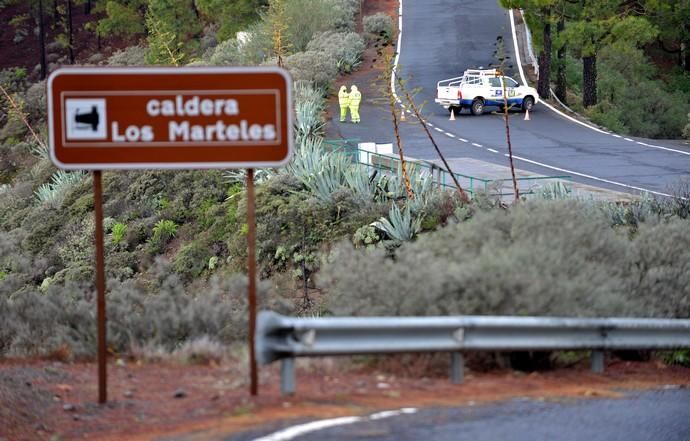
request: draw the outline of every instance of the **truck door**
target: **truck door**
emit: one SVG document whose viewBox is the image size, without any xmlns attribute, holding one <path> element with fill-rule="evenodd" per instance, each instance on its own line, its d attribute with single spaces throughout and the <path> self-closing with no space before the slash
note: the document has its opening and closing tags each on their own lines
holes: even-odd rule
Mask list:
<svg viewBox="0 0 690 441">
<path fill-rule="evenodd" d="M 490 103 L 486 104 L 495 105 L 503 105 L 503 88 L 499 77 L 489 77 L 488 81 L 490 93 L 489 94 L 490 98 Z"/>
<path fill-rule="evenodd" d="M 514 105 L 519 104 L 517 94 L 517 88 L 520 85 L 516 81 L 511 78 L 507 77 L 503 77 L 503 81 L 505 82 L 505 87 L 508 100 L 510 105 Z"/>
</svg>

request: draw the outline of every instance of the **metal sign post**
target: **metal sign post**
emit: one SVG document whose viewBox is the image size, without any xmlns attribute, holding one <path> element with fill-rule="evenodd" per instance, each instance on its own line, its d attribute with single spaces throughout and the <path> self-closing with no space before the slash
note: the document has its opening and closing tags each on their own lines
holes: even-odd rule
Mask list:
<svg viewBox="0 0 690 441">
<path fill-rule="evenodd" d="M 249 318 L 249 344 L 250 354 L 249 358 L 250 376 L 250 393 L 254 396 L 258 394 L 258 376 L 256 359 L 255 354 L 256 306 L 256 232 L 255 209 L 254 180 L 254 170 L 250 168 L 247 171 L 247 213 L 248 233 L 247 237 L 248 245 L 248 296 Z"/>
<path fill-rule="evenodd" d="M 179 68 L 67 68 L 54 71 L 48 80 L 48 118 L 51 160 L 60 168 L 71 170 L 92 170 L 94 180 L 98 353 L 99 404 L 107 401 L 106 358 L 107 352 L 102 190 L 101 171 L 129 169 L 175 169 L 248 168 L 247 196 L 248 200 L 249 345 L 252 395 L 258 394 L 258 377 L 255 357 L 254 338 L 256 319 L 256 239 L 253 170 L 262 167 L 278 167 L 286 164 L 292 156 L 292 114 L 291 79 L 284 69 L 269 67 L 246 68 L 232 67 L 202 68 L 183 67 Z"/>
<path fill-rule="evenodd" d="M 106 321 L 105 288 L 104 236 L 103 227 L 102 187 L 101 170 L 93 170 L 94 196 L 95 220 L 95 242 L 97 305 L 97 333 L 98 351 L 97 356 L 98 360 L 98 402 L 103 405 L 107 400 L 107 378 Z"/>
</svg>

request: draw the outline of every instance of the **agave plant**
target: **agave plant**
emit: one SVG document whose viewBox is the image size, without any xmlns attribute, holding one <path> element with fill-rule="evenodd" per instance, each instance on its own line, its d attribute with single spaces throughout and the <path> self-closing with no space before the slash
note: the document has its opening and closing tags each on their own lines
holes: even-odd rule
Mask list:
<svg viewBox="0 0 690 441">
<path fill-rule="evenodd" d="M 534 194 L 541 199 L 552 200 L 566 199 L 570 197 L 573 190 L 568 186 L 560 181 L 555 181 L 536 190 Z"/>
<path fill-rule="evenodd" d="M 286 168 L 286 172 L 291 174 L 301 181 L 309 191 L 320 200 L 325 202 L 330 200 L 334 191 L 347 185 L 346 176 L 355 165 L 350 162 L 346 155 L 336 152 L 325 152 L 323 148 L 323 141 L 319 138 L 308 138 L 302 140 L 293 160 Z"/>
<path fill-rule="evenodd" d="M 297 81 L 294 86 L 295 92 L 295 113 L 296 117 L 295 126 L 295 135 L 298 143 L 305 139 L 319 137 L 322 135 L 325 123 L 321 116 L 325 108 L 325 101 L 321 90 L 314 87 L 311 83 L 303 81 Z"/>
<path fill-rule="evenodd" d="M 87 176 L 86 172 L 79 171 L 75 172 L 67 172 L 59 169 L 51 178 L 51 182 L 40 186 L 34 193 L 38 201 L 43 204 L 46 204 L 54 208 L 58 208 L 62 203 L 69 189 L 82 181 Z"/>
<path fill-rule="evenodd" d="M 246 169 L 238 169 L 236 170 L 229 170 L 223 173 L 223 177 L 225 181 L 230 184 L 239 183 L 246 187 L 247 177 L 247 173 Z M 276 170 L 272 169 L 254 169 L 254 183 L 259 184 L 267 181 L 277 174 Z"/>
<path fill-rule="evenodd" d="M 408 204 L 402 212 L 397 204 L 393 203 L 389 212 L 388 218 L 382 217 L 371 225 L 384 232 L 387 236 L 396 241 L 400 242 L 412 240 L 421 230 L 422 216 L 414 217 Z"/>
</svg>

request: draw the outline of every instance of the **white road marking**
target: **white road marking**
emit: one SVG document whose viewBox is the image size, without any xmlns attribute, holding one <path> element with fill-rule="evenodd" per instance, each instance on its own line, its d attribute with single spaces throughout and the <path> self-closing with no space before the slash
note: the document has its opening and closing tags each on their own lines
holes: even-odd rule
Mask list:
<svg viewBox="0 0 690 441">
<path fill-rule="evenodd" d="M 457 138 L 461 141 L 466 143 L 470 142 L 466 139 L 462 138 Z"/>
<path fill-rule="evenodd" d="M 500 152 L 492 148 L 487 148 L 488 151 L 495 153 L 499 153 Z"/>
<path fill-rule="evenodd" d="M 617 138 L 621 138 L 623 137 L 617 134 L 612 134 L 612 136 Z"/>
<path fill-rule="evenodd" d="M 554 170 L 602 182 L 631 189 L 667 197 L 672 197 L 671 195 L 635 186 L 625 184 L 610 180 L 589 175 L 558 167 L 552 166 L 525 158 L 519 156 L 513 155 L 514 159 L 537 165 Z M 509 157 L 508 153 L 503 156 Z"/>
<path fill-rule="evenodd" d="M 439 132 L 444 132 L 443 130 L 437 127 L 436 127 L 433 129 Z"/>
<path fill-rule="evenodd" d="M 626 141 L 633 142 L 633 140 L 629 138 L 625 137 L 627 138 L 622 138 Z"/>
<path fill-rule="evenodd" d="M 385 411 L 373 414 L 367 417 L 359 417 L 355 416 L 349 417 L 343 417 L 317 421 L 293 426 L 263 437 L 254 439 L 254 441 L 289 441 L 305 434 L 333 427 L 351 424 L 364 421 L 384 419 L 405 414 L 412 414 L 416 412 L 416 408 L 403 408 L 399 410 Z"/>
<path fill-rule="evenodd" d="M 483 147 L 482 145 L 474 142 L 471 143 L 471 144 L 476 147 Z"/>
<path fill-rule="evenodd" d="M 429 121 L 424 120 L 425 123 L 430 127 L 435 127 L 433 124 L 428 122 Z"/>
<path fill-rule="evenodd" d="M 453 134 L 448 132 L 444 132 L 445 135 L 452 138 L 455 138 L 455 134 L 454 136 Z"/>
</svg>

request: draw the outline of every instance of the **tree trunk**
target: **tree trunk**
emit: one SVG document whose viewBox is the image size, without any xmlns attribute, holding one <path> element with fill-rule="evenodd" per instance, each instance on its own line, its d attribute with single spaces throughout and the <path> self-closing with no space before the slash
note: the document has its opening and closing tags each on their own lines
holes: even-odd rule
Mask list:
<svg viewBox="0 0 690 441">
<path fill-rule="evenodd" d="M 552 46 L 551 25 L 549 21 L 549 11 L 545 15 L 547 20 L 543 29 L 543 49 L 539 56 L 539 75 L 537 87 L 538 94 L 543 98 L 550 98 L 550 76 L 551 60 Z"/>
<path fill-rule="evenodd" d="M 89 15 L 91 13 L 91 9 L 92 5 L 91 4 L 91 0 L 87 0 L 84 5 L 84 13 L 85 15 Z"/>
<path fill-rule="evenodd" d="M 67 0 L 67 16 L 68 48 L 68 52 L 69 56 L 70 64 L 74 64 L 75 61 L 73 45 L 73 31 L 72 8 L 72 0 Z"/>
<path fill-rule="evenodd" d="M 39 0 L 38 5 L 38 24 L 39 28 L 40 62 L 41 69 L 40 70 L 40 79 L 42 80 L 46 78 L 47 72 L 46 51 L 45 44 L 45 30 L 44 11 L 43 0 Z"/>
<path fill-rule="evenodd" d="M 59 23 L 59 17 L 58 4 L 58 0 L 54 0 L 53 3 L 53 23 L 55 24 Z"/>
<path fill-rule="evenodd" d="M 565 104 L 567 104 L 567 99 L 566 62 L 566 52 L 567 48 L 564 42 L 563 45 L 558 49 L 557 54 L 558 63 L 557 70 L 556 88 L 555 92 L 558 99 Z M 557 25 L 557 31 L 559 35 L 564 31 L 565 25 L 564 18 L 561 18 Z"/>
<path fill-rule="evenodd" d="M 583 57 L 583 103 L 584 107 L 588 107 L 597 104 L 597 96 L 596 83 L 597 79 L 596 60 L 596 55 L 590 55 L 592 56 Z"/>
</svg>

